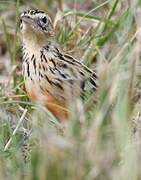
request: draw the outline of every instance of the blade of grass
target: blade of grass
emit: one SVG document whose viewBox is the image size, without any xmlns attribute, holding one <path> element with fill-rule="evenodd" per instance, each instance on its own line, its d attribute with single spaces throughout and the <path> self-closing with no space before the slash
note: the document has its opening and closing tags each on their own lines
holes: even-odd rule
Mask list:
<svg viewBox="0 0 141 180">
<path fill-rule="evenodd" d="M 95 38 L 95 34 L 93 32 L 93 35 L 90 40 L 91 46 L 90 44 L 91 48 L 88 48 L 85 52 L 82 58 L 82 62 L 87 65 L 89 66 L 90 65 L 93 58 L 92 57 L 97 54 L 96 48 L 94 48 L 94 46 L 98 46 L 97 49 L 99 46 L 103 46 L 110 38 L 118 28 L 121 23 L 122 23 L 123 19 L 127 18 L 129 11 L 129 7 L 118 19 L 113 27 L 110 32 L 109 31 L 106 35 L 96 38 L 98 39 L 93 39 Z M 100 26 L 100 25 L 99 23 L 97 30 L 95 31 L 98 31 L 98 29 Z M 92 41 L 95 40 L 95 42 Z"/>
<path fill-rule="evenodd" d="M 110 20 L 110 19 L 96 16 L 92 15 L 86 15 L 86 13 L 84 12 L 75 11 L 74 13 L 78 16 L 81 17 L 88 19 L 96 20 L 104 22 L 105 24 L 114 25 L 115 24 L 114 20 Z"/>
<path fill-rule="evenodd" d="M 114 2 L 112 7 L 109 12 L 107 16 L 107 19 L 110 20 L 115 11 L 118 4 L 119 0 L 115 0 L 115 2 Z M 107 28 L 107 23 L 105 23 L 103 27 L 103 33 Z"/>
<path fill-rule="evenodd" d="M 12 64 L 16 64 L 16 56 L 18 45 L 17 46 L 17 41 L 18 37 L 17 39 L 18 24 L 19 10 L 20 0 L 17 0 L 16 3 L 16 13 L 15 28 L 14 38 L 13 49 Z M 17 86 L 16 85 L 16 81 L 17 75 L 16 77 L 15 72 L 13 72 L 13 87 Z"/>
<path fill-rule="evenodd" d="M 10 138 L 5 146 L 4 151 L 6 151 L 10 145 L 10 144 L 12 140 L 13 136 L 15 136 L 16 133 L 24 119 L 25 116 L 27 112 L 27 109 L 25 109 L 17 125 L 12 134 L 12 137 Z"/>
<path fill-rule="evenodd" d="M 15 64 L 16 64 L 16 59 L 17 45 L 17 38 L 18 24 L 19 10 L 20 0 L 17 0 L 16 3 L 16 14 L 15 27 L 14 40 L 13 46 L 13 50 L 12 63 Z"/>
<path fill-rule="evenodd" d="M 85 13 L 79 21 L 77 22 L 69 33 L 67 39 L 69 39 L 72 35 L 77 27 L 85 17 L 89 15 L 91 13 L 104 6 L 107 4 L 108 4 L 109 0 L 107 1 L 106 1 L 98 6 L 89 11 L 87 12 L 89 13 Z"/>
<path fill-rule="evenodd" d="M 7 48 L 11 61 L 12 63 L 12 53 L 10 45 L 10 38 L 8 32 L 7 27 L 4 20 L 2 19 L 1 18 L 3 30 L 5 35 L 6 41 L 5 40 Z"/>
</svg>

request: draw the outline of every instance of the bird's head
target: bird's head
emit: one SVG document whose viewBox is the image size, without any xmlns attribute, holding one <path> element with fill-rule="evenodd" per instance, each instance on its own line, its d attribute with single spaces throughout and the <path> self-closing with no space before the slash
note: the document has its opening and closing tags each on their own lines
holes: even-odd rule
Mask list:
<svg viewBox="0 0 141 180">
<path fill-rule="evenodd" d="M 49 38 L 54 36 L 54 32 L 52 23 L 51 19 L 45 12 L 38 10 L 28 10 L 21 13 L 20 18 L 20 26 L 21 32 L 23 36 L 23 38 L 29 37 L 27 36 L 31 37 L 31 39 L 36 37 L 36 36 L 40 39 L 48 37 Z"/>
</svg>

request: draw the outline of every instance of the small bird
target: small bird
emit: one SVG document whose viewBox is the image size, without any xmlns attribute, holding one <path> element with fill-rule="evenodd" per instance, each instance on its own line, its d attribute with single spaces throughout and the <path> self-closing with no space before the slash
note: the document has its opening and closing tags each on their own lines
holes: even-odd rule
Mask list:
<svg viewBox="0 0 141 180">
<path fill-rule="evenodd" d="M 26 90 L 27 94 L 32 100 L 40 103 L 47 107 L 49 111 L 53 113 L 60 121 L 65 121 L 68 117 L 68 111 L 69 103 L 73 103 L 76 98 L 79 98 L 84 89 L 86 80 L 90 82 L 94 89 L 96 89 L 96 81 L 97 77 L 96 73 L 80 62 L 68 54 L 59 49 L 55 40 L 55 34 L 52 22 L 50 17 L 44 12 L 40 10 L 28 10 L 21 13 L 20 18 L 20 27 L 22 36 L 23 46 L 23 72 Z"/>
</svg>

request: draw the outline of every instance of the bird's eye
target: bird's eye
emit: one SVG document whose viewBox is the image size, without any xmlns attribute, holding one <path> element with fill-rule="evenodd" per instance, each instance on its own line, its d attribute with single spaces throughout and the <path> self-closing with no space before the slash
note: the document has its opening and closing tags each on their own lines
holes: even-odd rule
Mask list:
<svg viewBox="0 0 141 180">
<path fill-rule="evenodd" d="M 43 17 L 42 20 L 43 23 L 46 23 L 47 22 L 47 18 L 45 17 Z"/>
</svg>

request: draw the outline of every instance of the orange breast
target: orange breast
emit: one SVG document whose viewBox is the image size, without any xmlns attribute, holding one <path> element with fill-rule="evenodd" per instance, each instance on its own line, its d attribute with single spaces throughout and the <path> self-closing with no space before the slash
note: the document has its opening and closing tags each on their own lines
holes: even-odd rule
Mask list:
<svg viewBox="0 0 141 180">
<path fill-rule="evenodd" d="M 26 91 L 28 96 L 34 101 L 38 100 L 37 99 L 36 95 L 31 91 L 27 90 Z"/>
<path fill-rule="evenodd" d="M 68 109 L 64 106 L 59 104 L 59 102 L 55 101 L 57 100 L 52 97 L 53 96 L 48 96 L 46 102 L 44 102 L 45 106 L 47 107 L 49 111 L 53 113 L 61 122 L 66 121 L 68 117 Z"/>
<path fill-rule="evenodd" d="M 60 104 L 54 97 L 47 93 L 43 95 L 39 93 L 38 92 L 38 97 L 36 92 L 35 94 L 34 92 L 35 91 L 27 88 L 26 89 L 27 95 L 32 99 L 30 100 L 37 101 L 38 101 L 42 95 L 42 103 L 47 107 L 50 112 L 51 112 L 62 122 L 66 121 L 68 117 L 68 111 L 66 107 L 65 106 L 65 105 Z"/>
</svg>

